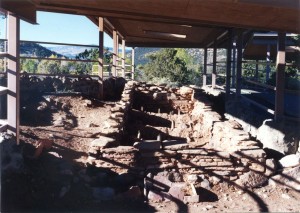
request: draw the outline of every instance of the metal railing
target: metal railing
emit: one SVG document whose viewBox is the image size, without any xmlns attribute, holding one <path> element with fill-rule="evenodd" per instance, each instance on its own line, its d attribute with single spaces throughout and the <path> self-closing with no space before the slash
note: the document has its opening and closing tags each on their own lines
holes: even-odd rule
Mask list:
<svg viewBox="0 0 300 213">
<path fill-rule="evenodd" d="M 29 59 L 42 61 L 43 60 L 56 61 L 60 61 L 86 63 L 97 63 L 96 66 L 99 66 L 99 61 L 97 60 L 85 59 L 77 59 L 65 57 L 58 58 L 60 57 L 52 58 L 48 57 L 26 56 L 22 55 L 21 54 L 20 59 Z M 99 48 L 99 46 L 95 45 L 76 44 L 68 43 L 51 42 L 37 41 L 33 41 L 21 40 L 20 43 L 26 43 L 45 44 L 54 45 L 69 46 L 80 47 L 95 48 Z M 119 63 L 126 59 L 121 57 L 117 55 L 116 54 L 117 60 L 117 65 L 115 65 L 117 71 L 116 75 L 120 77 L 122 76 L 123 78 L 123 68 Z M 130 74 L 132 75 L 132 64 L 127 64 L 125 63 L 124 73 L 124 77 L 125 77 Z M 112 75 L 111 71 L 105 71 L 103 73 L 103 78 L 107 78 L 112 76 Z M 113 62 L 108 64 L 103 64 L 103 68 L 105 69 L 110 68 L 110 70 L 113 66 Z M 7 53 L 3 52 L 0 52 L 0 58 L 2 57 L 6 58 L 9 57 Z M 89 75 L 98 75 L 99 72 L 98 72 L 91 70 Z M 0 39 L 4 44 L 4 47 L 7 40 L 7 39 Z M 114 53 L 109 50 L 105 52 L 109 52 L 112 56 Z M 30 75 L 37 75 L 37 73 L 27 73 Z M 42 73 L 43 75 L 47 73 Z M 63 74 L 61 75 L 65 75 L 67 74 Z M 75 74 L 71 74 L 69 75 L 73 75 Z M 127 69 L 130 68 L 130 70 Z"/>
</svg>

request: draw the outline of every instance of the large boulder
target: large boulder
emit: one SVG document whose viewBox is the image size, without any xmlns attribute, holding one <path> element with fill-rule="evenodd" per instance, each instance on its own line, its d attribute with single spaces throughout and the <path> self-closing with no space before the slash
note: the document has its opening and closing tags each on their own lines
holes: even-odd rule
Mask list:
<svg viewBox="0 0 300 213">
<path fill-rule="evenodd" d="M 236 184 L 237 184 L 242 187 L 247 188 L 254 188 L 263 186 L 268 180 L 268 177 L 267 179 L 266 175 L 252 171 L 242 174 L 238 180 L 236 180 Z"/>
<path fill-rule="evenodd" d="M 268 119 L 263 122 L 263 125 L 259 127 L 257 135 L 257 139 L 260 140 L 264 147 L 265 148 L 272 149 L 284 154 L 295 154 L 299 145 L 300 134 L 299 130 L 299 126 L 286 122 L 276 122 L 272 119 Z"/>
</svg>

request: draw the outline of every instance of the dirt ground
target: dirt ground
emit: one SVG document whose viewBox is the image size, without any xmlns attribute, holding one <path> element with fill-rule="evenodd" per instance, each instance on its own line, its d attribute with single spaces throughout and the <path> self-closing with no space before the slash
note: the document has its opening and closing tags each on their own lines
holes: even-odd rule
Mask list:
<svg viewBox="0 0 300 213">
<path fill-rule="evenodd" d="M 89 212 L 93 211 L 102 212 L 228 212 L 300 212 L 300 194 L 284 187 L 277 187 L 267 186 L 251 190 L 242 191 L 224 182 L 211 188 L 212 197 L 205 193 L 201 194 L 202 202 L 193 204 L 187 204 L 171 202 L 152 203 L 146 201 L 142 198 L 134 198 L 118 197 L 113 200 L 99 202 L 94 199 L 91 191 L 92 187 L 97 186 L 99 179 L 95 178 L 95 168 L 90 167 L 87 163 L 89 143 L 101 134 L 101 128 L 110 115 L 110 108 L 114 106 L 114 102 L 102 102 L 83 98 L 79 96 L 45 96 L 23 106 L 21 112 L 21 148 L 24 158 L 24 170 L 18 174 L 8 174 L 1 179 L 2 187 L 2 212 L 18 212 L 22 211 L 31 212 L 59 212 L 66 211 Z M 49 139 L 53 144 L 49 147 L 44 147 L 42 153 L 34 158 L 37 148 L 43 139 Z M 111 178 L 115 178 L 119 175 L 105 171 Z M 112 180 L 108 180 L 107 185 L 112 184 Z M 137 179 L 137 183 L 143 180 Z M 124 193 L 120 188 L 120 194 Z"/>
</svg>

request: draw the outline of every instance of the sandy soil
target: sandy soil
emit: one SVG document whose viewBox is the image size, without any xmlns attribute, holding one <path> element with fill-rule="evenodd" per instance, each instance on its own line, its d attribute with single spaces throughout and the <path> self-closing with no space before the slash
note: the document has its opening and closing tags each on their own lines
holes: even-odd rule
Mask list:
<svg viewBox="0 0 300 213">
<path fill-rule="evenodd" d="M 102 102 L 86 99 L 79 96 L 47 96 L 26 105 L 22 108 L 21 146 L 24 157 L 24 171 L 19 174 L 15 174 L 2 177 L 2 210 L 7 212 L 34 211 L 41 212 L 48 211 L 52 212 L 71 211 L 86 212 L 90 211 L 105 212 L 205 212 L 256 212 L 261 211 L 268 212 L 300 212 L 300 194 L 284 187 L 275 187 L 267 186 L 253 190 L 243 191 L 223 183 L 212 188 L 212 197 L 205 194 L 200 195 L 203 201 L 199 203 L 189 204 L 170 202 L 155 203 L 145 201 L 141 199 L 120 199 L 109 201 L 95 202 L 90 191 L 94 183 L 92 173 L 86 162 L 89 143 L 101 134 L 101 127 L 109 116 L 109 109 L 115 104 L 111 102 Z M 49 149 L 44 149 L 40 156 L 35 159 L 32 158 L 42 139 L 50 139 L 53 143 Z M 112 174 L 113 178 L 117 174 Z"/>
</svg>

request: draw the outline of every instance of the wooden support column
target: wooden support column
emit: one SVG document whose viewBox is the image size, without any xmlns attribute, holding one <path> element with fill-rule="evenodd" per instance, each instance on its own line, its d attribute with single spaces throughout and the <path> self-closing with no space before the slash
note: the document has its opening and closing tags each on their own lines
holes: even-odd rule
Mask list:
<svg viewBox="0 0 300 213">
<path fill-rule="evenodd" d="M 255 74 L 255 80 L 258 81 L 259 79 L 259 63 L 258 65 L 259 61 L 257 60 L 256 59 L 256 63 Z"/>
<path fill-rule="evenodd" d="M 267 61 L 266 66 L 266 81 L 267 83 L 270 77 L 270 46 L 268 43 L 267 48 L 266 63 Z"/>
<path fill-rule="evenodd" d="M 231 72 L 231 63 L 232 53 L 233 37 L 233 33 L 231 29 L 229 32 L 229 38 L 227 50 L 226 73 L 226 99 L 228 99 L 230 95 L 230 88 Z"/>
<path fill-rule="evenodd" d="M 125 41 L 126 40 L 122 39 L 122 77 L 125 78 L 125 54 L 126 56 L 125 51 Z"/>
<path fill-rule="evenodd" d="M 113 30 L 113 61 L 112 70 L 112 74 L 115 78 L 117 75 L 117 56 L 118 52 L 117 50 L 118 46 L 117 43 L 118 45 L 117 35 L 117 31 L 115 30 Z"/>
<path fill-rule="evenodd" d="M 104 19 L 101 17 L 99 17 L 99 24 L 98 22 L 99 28 L 99 55 L 98 60 L 99 64 L 98 66 L 98 70 L 100 89 L 99 99 L 101 99 L 102 101 L 104 92 L 103 89 L 103 65 L 104 47 Z"/>
<path fill-rule="evenodd" d="M 212 78 L 212 88 L 215 88 L 216 84 L 216 76 L 217 70 L 216 72 L 217 66 L 216 68 L 217 58 L 217 40 L 214 41 L 213 52 L 213 63 Z"/>
<path fill-rule="evenodd" d="M 20 75 L 20 63 L 19 56 L 20 34 L 20 22 L 19 18 L 9 12 L 8 17 L 8 55 L 9 55 L 8 59 L 7 82 L 8 87 L 7 104 L 7 116 L 8 132 L 14 134 L 16 137 L 17 142 L 19 145 L 19 132 L 20 110 L 20 93 L 19 89 Z"/>
<path fill-rule="evenodd" d="M 285 44 L 286 34 L 284 33 L 278 33 L 277 51 L 276 70 L 276 86 L 275 105 L 275 120 L 278 121 L 284 116 L 284 98 L 285 78 Z"/>
<path fill-rule="evenodd" d="M 242 69 L 242 60 L 243 42 L 243 35 L 241 32 L 238 36 L 237 41 L 237 59 L 236 82 L 236 97 L 237 99 L 240 98 L 241 93 Z"/>
<path fill-rule="evenodd" d="M 131 75 L 131 79 L 133 80 L 136 78 L 134 77 L 135 71 L 135 49 L 133 46 L 132 51 L 132 63 L 131 68 L 132 66 Z"/>
<path fill-rule="evenodd" d="M 116 77 L 118 77 L 120 68 L 120 62 L 119 51 L 120 53 L 119 48 L 120 48 L 119 41 L 119 35 L 117 32 L 117 46 L 116 51 L 117 49 L 116 56 Z"/>
<path fill-rule="evenodd" d="M 236 42 L 234 38 L 233 42 L 233 46 L 232 57 L 232 77 L 231 81 L 232 85 L 231 84 L 232 88 L 235 88 L 236 78 Z"/>
<path fill-rule="evenodd" d="M 208 47 L 204 48 L 204 56 L 203 60 L 204 58 L 203 69 L 203 81 L 202 85 L 205 87 L 207 84 L 207 48 Z"/>
</svg>

